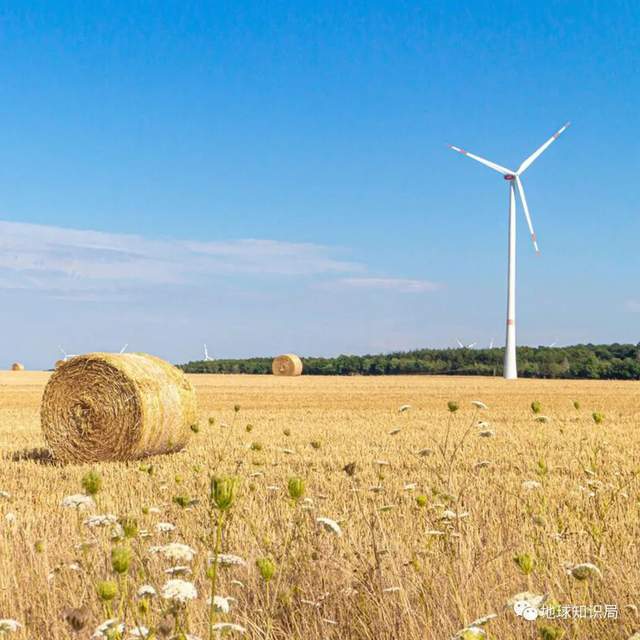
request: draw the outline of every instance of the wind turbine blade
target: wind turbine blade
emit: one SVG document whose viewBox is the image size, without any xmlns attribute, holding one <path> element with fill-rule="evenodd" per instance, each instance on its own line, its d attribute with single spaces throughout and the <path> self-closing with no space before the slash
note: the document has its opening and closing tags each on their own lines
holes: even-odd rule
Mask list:
<svg viewBox="0 0 640 640">
<path fill-rule="evenodd" d="M 470 349 L 472 348 L 477 344 L 475 342 L 470 344 L 466 347 Z"/>
<path fill-rule="evenodd" d="M 464 348 L 464 346 L 462 342 L 458 339 L 456 340 L 460 348 Z"/>
<path fill-rule="evenodd" d="M 520 198 L 522 203 L 525 216 L 530 232 L 534 248 L 537 254 L 541 253 L 540 252 L 537 242 L 537 240 L 532 224 L 531 218 L 522 183 L 518 175 L 516 175 L 515 179 Z"/>
<path fill-rule="evenodd" d="M 470 153 L 465 150 L 458 147 L 452 145 L 448 145 L 451 149 L 479 162 L 484 165 L 504 175 L 510 175 L 514 173 L 514 172 L 510 170 L 488 160 L 474 154 Z"/>
<path fill-rule="evenodd" d="M 58 347 L 61 352 L 64 356 L 68 356 L 67 355 L 65 351 L 62 347 L 63 346 L 60 346 Z"/>
<path fill-rule="evenodd" d="M 568 122 L 560 128 L 557 132 L 542 145 L 531 155 L 521 164 L 517 171 L 517 174 L 521 174 L 544 152 L 566 129 L 570 126 L 570 122 Z"/>
<path fill-rule="evenodd" d="M 120 351 L 121 354 L 125 352 L 128 346 L 128 343 L 126 343 L 122 348 Z"/>
</svg>

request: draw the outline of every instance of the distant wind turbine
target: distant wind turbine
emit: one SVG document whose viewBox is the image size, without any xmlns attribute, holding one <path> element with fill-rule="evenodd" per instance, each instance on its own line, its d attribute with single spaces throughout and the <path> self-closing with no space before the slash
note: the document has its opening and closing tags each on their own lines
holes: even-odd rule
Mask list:
<svg viewBox="0 0 640 640">
<path fill-rule="evenodd" d="M 121 349 L 119 352 L 120 354 L 121 352 L 121 354 L 125 352 L 128 346 L 128 343 L 126 343 Z"/>
<path fill-rule="evenodd" d="M 489 349 L 493 349 L 494 343 L 494 338 L 491 338 L 489 345 Z"/>
<path fill-rule="evenodd" d="M 509 232 L 508 255 L 508 282 L 507 305 L 506 340 L 503 378 L 510 379 L 517 379 L 516 346 L 515 317 L 516 249 L 516 189 L 520 198 L 535 251 L 539 253 L 537 239 L 533 229 L 531 218 L 522 183 L 520 177 L 533 162 L 567 129 L 570 123 L 566 123 L 532 154 L 520 164 L 517 170 L 513 171 L 453 145 L 449 145 L 451 149 L 479 162 L 503 175 L 504 179 L 509 182 Z"/>
<path fill-rule="evenodd" d="M 204 361 L 211 361 L 214 359 L 209 356 L 207 346 L 208 345 L 204 344 Z"/>
<path fill-rule="evenodd" d="M 476 342 L 475 342 L 468 344 L 464 344 L 458 339 L 456 340 L 460 348 L 464 348 L 469 349 L 473 348 L 476 344 Z"/>
<path fill-rule="evenodd" d="M 59 349 L 63 355 L 63 361 L 65 361 L 65 362 L 71 358 L 76 357 L 77 354 L 67 354 L 65 350 L 61 347 L 63 346 L 58 346 Z"/>
</svg>

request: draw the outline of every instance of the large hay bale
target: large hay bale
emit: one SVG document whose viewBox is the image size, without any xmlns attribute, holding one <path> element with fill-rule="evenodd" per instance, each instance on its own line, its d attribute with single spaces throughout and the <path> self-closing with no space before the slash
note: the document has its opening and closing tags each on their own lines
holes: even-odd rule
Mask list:
<svg viewBox="0 0 640 640">
<path fill-rule="evenodd" d="M 301 359 L 296 354 L 283 354 L 273 359 L 272 366 L 272 371 L 274 375 L 281 376 L 298 376 L 302 374 L 303 366 Z"/>
<path fill-rule="evenodd" d="M 41 406 L 41 423 L 44 436 L 56 459 L 66 462 L 88 462 L 137 459 L 145 456 L 178 451 L 186 445 L 197 418 L 195 391 L 183 373 L 172 365 L 154 356 L 138 353 L 91 353 L 72 358 L 55 370 L 45 389 Z"/>
<path fill-rule="evenodd" d="M 25 368 L 23 364 L 19 362 L 14 362 L 11 366 L 11 370 L 14 371 L 23 371 Z"/>
</svg>

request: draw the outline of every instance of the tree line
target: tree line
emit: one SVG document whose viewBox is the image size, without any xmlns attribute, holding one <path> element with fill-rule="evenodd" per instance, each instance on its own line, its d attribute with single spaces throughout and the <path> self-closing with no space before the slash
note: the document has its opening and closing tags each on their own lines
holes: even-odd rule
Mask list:
<svg viewBox="0 0 640 640">
<path fill-rule="evenodd" d="M 411 351 L 372 355 L 342 355 L 332 358 L 312 357 L 302 358 L 305 375 L 467 375 L 502 376 L 504 348 L 480 349 L 445 349 L 419 349 Z M 533 378 L 604 379 L 640 380 L 640 344 L 624 344 L 614 343 L 605 345 L 584 344 L 562 347 L 517 347 L 518 375 Z M 255 357 L 244 359 L 227 359 L 190 362 L 179 366 L 187 373 L 226 373 L 271 374 L 272 357 Z"/>
</svg>

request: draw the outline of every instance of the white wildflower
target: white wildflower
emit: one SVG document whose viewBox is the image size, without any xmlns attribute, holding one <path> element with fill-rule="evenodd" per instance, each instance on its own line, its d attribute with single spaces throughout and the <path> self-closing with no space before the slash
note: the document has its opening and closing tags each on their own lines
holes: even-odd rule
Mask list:
<svg viewBox="0 0 640 640">
<path fill-rule="evenodd" d="M 217 563 L 221 566 L 246 566 L 246 561 L 242 558 L 236 555 L 232 554 L 218 554 L 216 559 Z M 215 556 L 212 555 L 208 558 L 213 562 Z"/>
<path fill-rule="evenodd" d="M 124 633 L 125 626 L 123 623 L 119 623 L 118 619 L 113 618 L 105 621 L 98 626 L 91 637 L 95 639 L 106 638 L 108 637 L 108 633 L 113 630 L 117 631 L 120 635 Z"/>
<path fill-rule="evenodd" d="M 12 512 L 9 512 L 5 514 L 5 520 L 8 525 L 12 525 L 16 523 L 17 519 L 17 518 L 16 514 Z"/>
<path fill-rule="evenodd" d="M 158 533 L 168 533 L 174 531 L 176 527 L 174 524 L 167 522 L 160 522 L 156 524 L 155 528 Z"/>
<path fill-rule="evenodd" d="M 13 619 L 0 619 L 0 633 L 4 633 L 15 632 L 23 626 L 19 622 Z"/>
<path fill-rule="evenodd" d="M 197 589 L 193 583 L 178 578 L 167 581 L 162 588 L 161 594 L 164 599 L 175 601 L 181 603 L 185 603 L 189 600 L 197 598 Z"/>
<path fill-rule="evenodd" d="M 144 597 L 153 597 L 157 596 L 156 589 L 152 585 L 146 584 L 139 587 L 137 591 L 137 597 L 141 598 Z"/>
<path fill-rule="evenodd" d="M 82 494 L 75 494 L 67 496 L 62 500 L 61 505 L 62 507 L 75 509 L 79 511 L 82 510 L 87 510 L 95 507 L 95 503 L 93 499 L 89 496 Z"/>
<path fill-rule="evenodd" d="M 538 489 L 542 487 L 541 483 L 535 480 L 526 480 L 522 482 L 522 488 L 528 491 L 530 491 Z"/>
<path fill-rule="evenodd" d="M 215 595 L 213 599 L 213 606 L 214 610 L 218 613 L 228 614 L 230 610 L 230 603 L 231 599 L 223 596 Z M 211 605 L 211 598 L 208 597 L 207 604 Z"/>
<path fill-rule="evenodd" d="M 335 534 L 337 536 L 341 536 L 342 532 L 341 528 L 337 522 L 329 518 L 325 517 L 320 517 L 315 520 L 325 529 L 325 530 Z"/>
<path fill-rule="evenodd" d="M 185 544 L 179 543 L 172 543 L 164 545 L 150 547 L 149 551 L 153 554 L 161 554 L 164 558 L 174 562 L 191 562 L 196 552 L 193 548 Z"/>
<path fill-rule="evenodd" d="M 567 573 L 579 581 L 583 581 L 594 577 L 601 578 L 602 574 L 599 568 L 595 565 L 591 563 L 582 563 L 567 567 Z"/>
<path fill-rule="evenodd" d="M 91 528 L 104 527 L 115 525 L 117 522 L 117 516 L 112 514 L 102 514 L 90 516 L 83 521 L 84 525 Z"/>
</svg>

